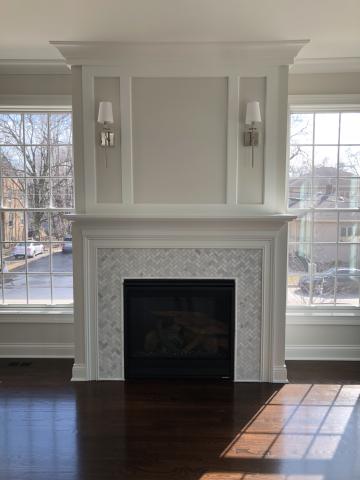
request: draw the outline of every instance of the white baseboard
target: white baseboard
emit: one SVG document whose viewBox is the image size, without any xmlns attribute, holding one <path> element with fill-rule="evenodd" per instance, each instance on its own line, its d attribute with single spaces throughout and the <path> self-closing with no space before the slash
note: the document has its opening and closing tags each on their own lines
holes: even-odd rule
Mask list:
<svg viewBox="0 0 360 480">
<path fill-rule="evenodd" d="M 286 365 L 279 365 L 281 366 L 277 366 L 273 367 L 273 374 L 272 383 L 288 383 L 287 372 L 287 370 Z"/>
<path fill-rule="evenodd" d="M 288 345 L 285 350 L 285 358 L 288 360 L 327 360 L 350 361 L 360 361 L 360 345 Z"/>
<path fill-rule="evenodd" d="M 70 343 L 0 343 L 0 358 L 74 358 L 74 344 Z"/>
<path fill-rule="evenodd" d="M 72 376 L 71 381 L 87 381 L 86 370 L 85 364 L 78 364 L 74 363 L 72 371 Z"/>
</svg>

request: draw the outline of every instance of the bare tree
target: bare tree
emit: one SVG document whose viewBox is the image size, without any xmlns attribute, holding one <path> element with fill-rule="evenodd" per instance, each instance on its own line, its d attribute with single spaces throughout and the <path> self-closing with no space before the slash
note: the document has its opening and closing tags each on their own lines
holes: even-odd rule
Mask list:
<svg viewBox="0 0 360 480">
<path fill-rule="evenodd" d="M 62 210 L 72 207 L 72 164 L 71 133 L 71 115 L 65 111 L 57 113 L 5 113 L 0 115 L 0 157 L 3 176 L 12 177 L 14 188 L 19 190 L 19 198 L 26 199 L 20 207 L 33 209 L 29 215 L 28 230 L 28 237 L 40 240 L 44 230 L 48 229 L 48 213 L 44 211 L 51 206 Z M 63 230 L 60 217 L 56 215 L 57 220 L 59 233 Z"/>
</svg>

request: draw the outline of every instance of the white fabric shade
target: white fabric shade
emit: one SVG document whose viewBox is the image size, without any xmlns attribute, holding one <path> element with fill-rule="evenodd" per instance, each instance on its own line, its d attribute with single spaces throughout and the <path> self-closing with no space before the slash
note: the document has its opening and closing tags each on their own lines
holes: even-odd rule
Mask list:
<svg viewBox="0 0 360 480">
<path fill-rule="evenodd" d="M 99 123 L 113 123 L 113 117 L 112 102 L 107 101 L 103 101 L 99 103 L 98 122 Z"/>
<path fill-rule="evenodd" d="M 246 112 L 246 116 L 245 123 L 249 125 L 253 122 L 261 122 L 260 106 L 258 101 L 252 101 L 247 103 Z"/>
</svg>

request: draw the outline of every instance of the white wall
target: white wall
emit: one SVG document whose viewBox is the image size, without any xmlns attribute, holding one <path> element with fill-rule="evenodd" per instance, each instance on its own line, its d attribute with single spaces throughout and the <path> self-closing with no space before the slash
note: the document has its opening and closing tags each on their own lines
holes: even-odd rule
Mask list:
<svg viewBox="0 0 360 480">
<path fill-rule="evenodd" d="M 30 314 L 23 314 L 18 312 L 6 313 L 0 310 L 0 357 L 73 357 L 74 350 L 73 313 L 69 312 L 65 314 L 40 314 L 36 313 Z M 0 101 L 7 101 L 6 105 L 17 100 L 28 104 L 25 97 L 41 102 L 43 97 L 45 105 L 53 97 L 71 96 L 72 87 L 71 72 L 63 74 L 6 74 L 0 73 Z"/>
<path fill-rule="evenodd" d="M 288 312 L 287 317 L 286 340 L 286 359 L 319 359 L 360 360 L 360 313 L 355 312 L 341 311 L 336 316 L 331 312 L 317 309 L 307 313 Z M 347 73 L 297 74 L 289 75 L 289 95 L 360 95 L 360 72 Z M 326 100 L 331 102 L 331 97 Z M 340 103 L 337 99 L 334 103 Z"/>
<path fill-rule="evenodd" d="M 300 74 L 291 74 L 290 71 L 289 80 L 289 95 L 320 95 L 343 94 L 360 94 L 360 72 L 342 73 Z"/>
<path fill-rule="evenodd" d="M 0 74 L 0 95 L 71 95 L 71 77 L 70 72 L 67 74 L 17 74 Z"/>
</svg>

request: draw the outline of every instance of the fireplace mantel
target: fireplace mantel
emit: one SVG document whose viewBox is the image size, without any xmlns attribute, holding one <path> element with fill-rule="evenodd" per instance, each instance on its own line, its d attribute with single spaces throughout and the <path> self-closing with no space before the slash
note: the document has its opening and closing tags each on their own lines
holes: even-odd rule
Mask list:
<svg viewBox="0 0 360 480">
<path fill-rule="evenodd" d="M 130 210 L 118 215 L 113 215 L 90 213 L 68 214 L 67 216 L 70 220 L 83 223 L 95 223 L 99 222 L 112 224 L 124 221 L 171 221 L 202 220 L 206 221 L 227 222 L 230 220 L 237 223 L 262 222 L 273 222 L 283 224 L 295 219 L 296 215 L 284 214 L 265 214 L 261 215 L 241 214 L 238 211 L 227 208 L 219 210 L 215 209 L 210 212 L 203 212 L 196 211 L 193 213 L 185 211 L 184 213 L 173 209 L 170 210 L 166 209 L 157 213 L 149 212 L 140 212 Z"/>
<path fill-rule="evenodd" d="M 73 222 L 73 237 L 82 255 L 74 269 L 76 299 L 83 299 L 75 303 L 75 314 L 84 319 L 83 325 L 77 325 L 78 344 L 83 352 L 83 362 L 76 361 L 73 371 L 73 380 L 124 380 L 122 358 L 122 343 L 120 339 L 122 330 L 122 285 L 125 278 L 238 278 L 239 288 L 245 288 L 244 298 L 238 295 L 239 302 L 245 310 L 246 319 L 242 318 L 242 311 L 238 311 L 239 332 L 243 327 L 251 330 L 252 314 L 258 325 L 254 330 L 259 332 L 257 340 L 252 330 L 245 346 L 239 341 L 238 350 L 238 362 L 235 366 L 235 381 L 256 381 L 287 382 L 287 376 L 284 362 L 285 346 L 286 264 L 287 224 L 295 216 L 282 214 L 255 216 L 248 215 L 228 217 L 147 217 L 141 216 L 137 218 L 116 215 L 76 214 L 69 216 Z M 248 362 L 259 362 L 254 374 L 244 372 L 239 362 L 241 355 L 246 355 L 246 348 L 252 349 L 256 343 L 258 351 L 254 360 L 249 358 Z M 246 278 L 253 262 L 262 264 L 258 271 L 257 292 L 252 291 L 252 284 L 247 285 Z M 240 324 L 244 319 L 246 326 Z M 250 308 L 254 301 L 254 310 Z"/>
<path fill-rule="evenodd" d="M 73 85 L 73 108 L 75 191 L 78 214 L 68 216 L 73 221 L 75 325 L 75 362 L 73 380 L 123 379 L 121 343 L 122 325 L 122 287 L 124 278 L 180 276 L 236 278 L 243 291 L 237 294 L 244 310 L 238 312 L 239 328 L 247 331 L 244 340 L 239 342 L 235 381 L 286 381 L 286 369 L 284 365 L 287 250 L 287 223 L 295 217 L 279 213 L 286 211 L 286 171 L 288 67 L 306 41 L 258 43 L 122 43 L 54 42 L 72 69 Z M 113 104 L 115 146 L 106 152 L 97 144 L 100 127 L 96 120 L 99 102 L 105 99 Z M 243 142 L 247 103 L 253 100 L 259 101 L 262 119 L 259 129 L 259 143 L 252 163 L 251 151 Z M 256 279 L 251 279 L 252 265 L 256 265 Z"/>
<path fill-rule="evenodd" d="M 151 235 L 167 237 L 173 233 L 182 237 L 186 236 L 190 237 L 205 234 L 210 237 L 229 238 L 229 234 L 246 235 L 255 238 L 266 238 L 270 232 L 277 232 L 290 221 L 296 218 L 296 215 L 284 214 L 254 215 L 236 215 L 229 210 L 227 214 L 217 215 L 215 211 L 212 215 L 195 213 L 191 215 L 186 213 L 169 215 L 169 213 L 147 214 L 140 213 L 136 215 L 128 213 L 123 215 L 85 214 L 71 214 L 67 216 L 73 223 L 81 229 L 83 237 L 92 236 L 104 238 L 109 237 L 117 237 L 120 233 L 130 235 L 133 231 L 135 236 Z"/>
</svg>

